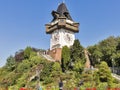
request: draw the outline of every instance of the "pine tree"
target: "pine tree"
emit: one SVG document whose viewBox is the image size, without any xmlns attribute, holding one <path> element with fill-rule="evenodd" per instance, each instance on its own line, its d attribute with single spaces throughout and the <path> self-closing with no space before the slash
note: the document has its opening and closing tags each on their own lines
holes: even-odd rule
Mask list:
<svg viewBox="0 0 120 90">
<path fill-rule="evenodd" d="M 68 65 L 70 61 L 70 49 L 66 46 L 65 45 L 62 49 L 62 65 L 63 67 L 61 68 L 68 69 Z"/>
<path fill-rule="evenodd" d="M 112 84 L 113 80 L 110 69 L 107 64 L 107 63 L 103 61 L 103 63 L 102 61 L 99 67 L 99 72 L 98 70 L 100 79 L 101 82 L 107 82 L 109 87 L 112 87 L 113 85 L 112 86 L 113 82 Z"/>
</svg>

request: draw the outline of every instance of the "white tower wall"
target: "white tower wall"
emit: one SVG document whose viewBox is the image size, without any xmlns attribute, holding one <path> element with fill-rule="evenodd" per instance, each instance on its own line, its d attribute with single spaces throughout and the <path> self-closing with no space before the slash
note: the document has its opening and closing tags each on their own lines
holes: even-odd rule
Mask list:
<svg viewBox="0 0 120 90">
<path fill-rule="evenodd" d="M 56 31 L 52 32 L 50 42 L 50 50 L 57 48 L 62 48 L 64 46 L 68 46 L 69 47 L 73 45 L 75 38 L 74 32 L 70 31 L 71 30 L 61 29 L 57 29 L 59 30 L 54 30 Z"/>
</svg>

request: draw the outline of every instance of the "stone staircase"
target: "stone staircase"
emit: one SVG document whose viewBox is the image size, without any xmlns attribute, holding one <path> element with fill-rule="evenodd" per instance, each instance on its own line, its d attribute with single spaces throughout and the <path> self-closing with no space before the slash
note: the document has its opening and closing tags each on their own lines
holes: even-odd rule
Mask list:
<svg viewBox="0 0 120 90">
<path fill-rule="evenodd" d="M 55 61 L 51 56 L 47 54 L 43 54 L 42 56 L 48 60 L 51 61 L 55 62 L 53 61 Z"/>
<path fill-rule="evenodd" d="M 120 81 L 120 75 L 114 74 L 112 72 L 112 76 L 118 80 Z"/>
</svg>

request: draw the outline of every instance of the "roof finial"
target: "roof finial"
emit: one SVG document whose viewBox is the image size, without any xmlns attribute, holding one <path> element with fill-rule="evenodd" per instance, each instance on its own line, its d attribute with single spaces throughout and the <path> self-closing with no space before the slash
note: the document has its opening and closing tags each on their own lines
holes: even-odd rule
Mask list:
<svg viewBox="0 0 120 90">
<path fill-rule="evenodd" d="M 63 3 L 65 3 L 65 0 L 63 0 Z"/>
</svg>

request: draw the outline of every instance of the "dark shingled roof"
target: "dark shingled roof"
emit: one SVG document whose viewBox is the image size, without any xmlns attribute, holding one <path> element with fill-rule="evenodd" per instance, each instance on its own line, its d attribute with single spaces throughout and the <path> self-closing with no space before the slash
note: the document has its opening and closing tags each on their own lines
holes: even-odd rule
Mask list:
<svg viewBox="0 0 120 90">
<path fill-rule="evenodd" d="M 66 17 L 68 19 L 73 21 L 67 8 L 65 4 L 66 3 L 62 3 L 58 6 L 57 11 L 52 11 L 52 14 L 54 18 L 52 21 L 56 20 L 56 17 L 54 15 L 55 13 L 59 14 L 59 17 Z"/>
</svg>

